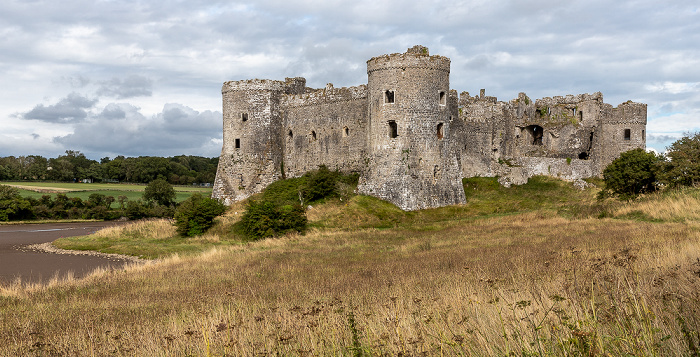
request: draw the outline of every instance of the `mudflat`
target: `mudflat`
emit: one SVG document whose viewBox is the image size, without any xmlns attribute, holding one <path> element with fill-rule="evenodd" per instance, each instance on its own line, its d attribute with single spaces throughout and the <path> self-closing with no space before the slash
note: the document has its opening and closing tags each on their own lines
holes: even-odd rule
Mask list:
<svg viewBox="0 0 700 357">
<path fill-rule="evenodd" d="M 82 222 L 78 223 L 0 225 L 0 283 L 9 283 L 21 278 L 21 282 L 34 283 L 45 283 L 55 277 L 62 278 L 69 274 L 79 278 L 84 276 L 101 267 L 120 268 L 129 263 L 127 259 L 97 255 L 56 254 L 34 249 L 29 249 L 28 246 L 50 242 L 61 237 L 88 235 L 102 228 L 120 224 L 122 222 Z"/>
</svg>

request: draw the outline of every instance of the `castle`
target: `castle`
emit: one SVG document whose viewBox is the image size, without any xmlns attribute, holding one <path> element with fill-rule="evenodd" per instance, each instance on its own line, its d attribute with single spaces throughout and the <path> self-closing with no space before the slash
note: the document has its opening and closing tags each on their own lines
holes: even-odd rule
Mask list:
<svg viewBox="0 0 700 357">
<path fill-rule="evenodd" d="M 503 185 L 525 183 L 532 175 L 549 175 L 572 181 L 601 175 L 604 168 L 621 153 L 634 148 L 645 148 L 647 105 L 629 101 L 614 107 L 603 102 L 602 93 L 559 96 L 532 100 L 523 93 L 507 103 L 485 95 L 483 88 L 477 97 L 449 89 L 450 58 L 430 54 L 426 47 L 416 46 L 404 53 L 378 56 L 367 61 L 368 84 L 352 87 L 334 88 L 332 84 L 320 89 L 307 88 L 305 78 L 287 78 L 283 81 L 255 79 L 225 82 L 223 86 L 223 145 L 212 196 L 229 204 L 260 192 L 270 183 L 283 178 L 300 176 L 322 164 L 333 170 L 360 173 L 358 192 L 388 200 L 405 211 L 465 203 L 465 196 L 461 181 L 462 177 L 497 176 Z"/>
</svg>

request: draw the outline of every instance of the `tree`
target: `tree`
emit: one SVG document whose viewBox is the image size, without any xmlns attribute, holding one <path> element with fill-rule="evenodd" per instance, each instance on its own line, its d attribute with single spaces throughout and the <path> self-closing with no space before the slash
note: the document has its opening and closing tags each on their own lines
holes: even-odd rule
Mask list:
<svg viewBox="0 0 700 357">
<path fill-rule="evenodd" d="M 616 195 L 623 199 L 630 199 L 641 193 L 645 193 L 655 191 L 657 187 L 657 181 L 655 173 L 657 165 L 663 158 L 651 152 L 647 152 L 641 148 L 637 148 L 623 153 L 604 169 L 603 173 L 605 186 L 601 193 L 601 197 L 609 194 Z"/>
<path fill-rule="evenodd" d="M 144 200 L 152 202 L 157 202 L 159 205 L 170 206 L 174 204 L 176 195 L 174 188 L 168 182 L 163 179 L 157 179 L 150 182 L 145 189 L 143 196 Z"/>
<path fill-rule="evenodd" d="M 700 132 L 693 134 L 688 134 L 672 144 L 667 149 L 666 157 L 669 159 L 659 164 L 659 181 L 671 187 L 684 186 L 695 186 L 700 185 Z"/>
<path fill-rule="evenodd" d="M 175 213 L 174 218 L 178 233 L 183 236 L 190 236 L 201 235 L 213 225 L 214 218 L 222 214 L 226 211 L 226 206 L 214 199 L 203 196 L 199 193 L 195 193 L 186 200 L 180 204 Z"/>
</svg>

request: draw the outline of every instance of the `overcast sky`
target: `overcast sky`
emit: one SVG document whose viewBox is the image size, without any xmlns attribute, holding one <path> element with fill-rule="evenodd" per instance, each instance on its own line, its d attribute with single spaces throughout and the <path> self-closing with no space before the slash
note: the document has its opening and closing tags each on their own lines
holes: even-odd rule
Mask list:
<svg viewBox="0 0 700 357">
<path fill-rule="evenodd" d="M 104 157 L 153 155 L 162 156 L 185 155 L 218 156 L 222 147 L 221 88 L 224 81 L 254 78 L 281 79 L 298 76 L 307 77 L 307 85 L 318 89 L 332 82 L 336 87 L 366 84 L 366 61 L 373 56 L 404 51 L 417 43 L 429 47 L 430 53 L 451 57 L 451 88 L 476 94 L 484 87 L 487 94 L 507 102 L 525 91 L 531 98 L 602 91 L 605 102 L 615 105 L 628 100 L 648 103 L 647 145 L 660 151 L 687 132 L 700 131 L 700 6 L 697 0 L 633 1 L 570 0 L 368 1 L 238 1 L 2 0 L 0 12 L 0 156 L 39 155 L 53 158 L 69 150 L 79 150 L 94 160 Z"/>
</svg>

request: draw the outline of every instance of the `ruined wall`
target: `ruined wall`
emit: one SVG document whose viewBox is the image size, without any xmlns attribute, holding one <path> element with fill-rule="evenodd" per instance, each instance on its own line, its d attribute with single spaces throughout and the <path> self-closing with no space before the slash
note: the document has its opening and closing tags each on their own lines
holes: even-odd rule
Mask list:
<svg viewBox="0 0 700 357">
<path fill-rule="evenodd" d="M 282 177 L 296 177 L 323 164 L 331 169 L 361 173 L 358 192 L 387 200 L 406 210 L 436 207 L 466 202 L 460 178 L 476 176 L 500 176 L 499 181 L 505 185 L 525 183 L 530 176 L 547 175 L 569 180 L 601 175 L 604 168 L 621 153 L 634 148 L 645 148 L 646 104 L 626 102 L 615 108 L 603 102 L 602 93 L 557 96 L 532 100 L 523 92 L 507 103 L 485 95 L 484 89 L 474 98 L 464 91 L 460 96 L 449 88 L 450 59 L 442 56 L 431 56 L 424 46 L 415 46 L 404 53 L 378 56 L 367 61 L 368 85 L 335 89 L 332 84 L 320 89 L 307 88 L 305 78 L 288 78 L 284 81 L 264 80 L 227 81 L 222 87 L 224 140 L 213 195 L 227 203 L 244 199 Z"/>
<path fill-rule="evenodd" d="M 458 153 L 455 149 L 456 139 L 450 126 L 456 117 L 456 96 L 450 95 L 449 82 L 450 61 L 447 57 L 429 55 L 427 47 L 417 46 L 404 53 L 376 57 L 367 61 L 369 114 L 368 147 L 368 170 L 360 179 L 359 192 L 388 200 L 404 210 L 410 210 L 464 203 L 465 197 L 461 182 L 462 176 Z"/>
<path fill-rule="evenodd" d="M 330 84 L 325 88 L 298 95 L 291 95 L 283 97 L 284 135 L 284 167 L 286 177 L 298 177 L 322 164 L 333 170 L 339 170 L 345 172 L 361 172 L 365 167 L 365 159 L 367 127 L 367 86 L 335 88 Z"/>
<path fill-rule="evenodd" d="M 502 150 L 502 134 L 504 130 L 505 114 L 505 103 L 497 101 L 496 97 L 485 96 L 485 91 L 481 90 L 480 96 L 471 97 L 468 92 L 462 92 L 459 97 L 459 104 L 458 117 L 463 124 L 463 129 L 458 133 L 456 138 L 459 142 L 462 165 L 463 177 L 484 176 L 494 176 L 491 165 L 493 161 L 498 161 Z"/>
</svg>

